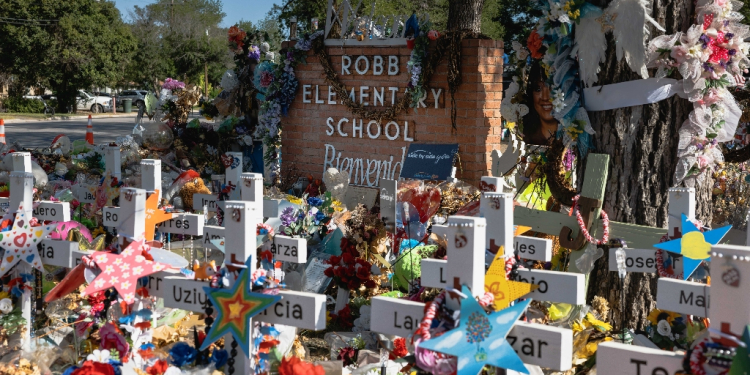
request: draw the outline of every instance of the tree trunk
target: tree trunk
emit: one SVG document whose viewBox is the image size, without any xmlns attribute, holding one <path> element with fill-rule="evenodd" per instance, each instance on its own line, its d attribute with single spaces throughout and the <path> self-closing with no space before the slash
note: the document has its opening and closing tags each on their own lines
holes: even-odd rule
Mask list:
<svg viewBox="0 0 750 375">
<path fill-rule="evenodd" d="M 484 0 L 451 0 L 449 3 L 448 20 L 447 22 L 448 30 L 469 30 L 475 33 L 481 33 L 481 15 L 484 4 Z"/>
<path fill-rule="evenodd" d="M 594 140 L 597 152 L 609 154 L 611 162 L 604 201 L 604 208 L 609 215 L 610 220 L 666 228 L 668 219 L 668 189 L 673 186 L 678 138 L 676 133 L 693 108 L 691 102 L 675 97 L 655 104 L 588 113 L 596 133 Z M 608 250 L 604 256 L 598 260 L 595 271 L 590 274 L 588 295 L 589 302 L 597 295 L 606 298 L 611 306 L 610 319 L 619 330 L 621 320 L 628 328 L 641 329 L 647 324 L 647 316 L 655 306 L 657 274 L 629 273 L 625 280 L 625 301 L 623 307 L 621 301 L 622 286 L 616 272 L 608 272 Z M 687 30 L 694 21 L 694 6 L 691 0 L 651 0 L 654 18 L 666 28 L 668 34 Z M 609 84 L 640 79 L 623 60 L 617 61 L 614 41 L 610 34 L 608 38 L 607 58 L 601 70 L 598 84 Z M 705 222 L 711 215 L 711 179 L 707 178 L 702 185 L 697 186 L 697 217 Z M 597 5 L 601 7 L 607 6 L 610 0 L 601 0 Z M 652 38 L 661 33 L 652 27 Z"/>
</svg>

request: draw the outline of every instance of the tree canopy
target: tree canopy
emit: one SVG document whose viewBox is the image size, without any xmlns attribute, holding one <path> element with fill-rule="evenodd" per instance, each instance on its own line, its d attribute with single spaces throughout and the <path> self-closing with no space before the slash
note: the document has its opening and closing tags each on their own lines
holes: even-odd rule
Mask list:
<svg viewBox="0 0 750 375">
<path fill-rule="evenodd" d="M 0 3 L 0 12 L 5 18 L 0 23 L 0 70 L 14 76 L 13 93 L 21 96 L 26 87 L 34 86 L 49 88 L 57 94 L 60 110 L 74 103 L 77 89 L 116 84 L 123 79 L 123 72 L 135 52 L 136 42 L 127 25 L 123 23 L 119 12 L 111 2 L 90 0 L 5 0 Z"/>
<path fill-rule="evenodd" d="M 132 21 L 130 26 L 138 42 L 138 53 L 129 67 L 127 76 L 131 81 L 156 90 L 156 82 L 171 76 L 194 83 L 199 82 L 204 73 L 204 65 L 208 65 L 209 83 L 218 83 L 223 73 L 231 64 L 231 59 L 227 50 L 226 29 L 219 26 L 225 16 L 220 0 L 181 0 L 174 3 L 170 0 L 161 0 L 143 7 L 136 6 L 130 14 Z"/>
</svg>

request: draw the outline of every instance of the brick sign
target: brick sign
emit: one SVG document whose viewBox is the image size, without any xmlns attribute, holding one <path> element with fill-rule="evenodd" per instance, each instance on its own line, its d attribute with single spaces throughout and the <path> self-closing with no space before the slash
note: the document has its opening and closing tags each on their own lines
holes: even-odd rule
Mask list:
<svg viewBox="0 0 750 375">
<path fill-rule="evenodd" d="M 488 174 L 491 167 L 490 153 L 499 147 L 501 130 L 500 105 L 502 98 L 502 42 L 489 40 L 464 40 L 462 44 L 462 83 L 455 94 L 457 131 L 452 132 L 451 117 L 451 103 L 447 80 L 447 63 L 444 57 L 426 86 L 426 95 L 420 100 L 418 109 L 408 108 L 391 121 L 382 121 L 360 118 L 343 105 L 335 92 L 326 81 L 322 65 L 314 52 L 310 51 L 306 64 L 298 64 L 295 73 L 300 85 L 294 102 L 290 107 L 289 115 L 282 118 L 282 152 L 284 159 L 282 168 L 294 164 L 300 171 L 319 176 L 328 168 L 333 167 L 350 173 L 350 184 L 377 187 L 380 179 L 398 179 L 410 143 L 443 144 L 458 143 L 461 166 L 456 177 L 477 185 L 481 176 Z M 353 101 L 374 110 L 387 109 L 406 95 L 410 76 L 407 67 L 411 51 L 405 46 L 366 47 L 356 45 L 327 47 L 332 66 Z"/>
</svg>

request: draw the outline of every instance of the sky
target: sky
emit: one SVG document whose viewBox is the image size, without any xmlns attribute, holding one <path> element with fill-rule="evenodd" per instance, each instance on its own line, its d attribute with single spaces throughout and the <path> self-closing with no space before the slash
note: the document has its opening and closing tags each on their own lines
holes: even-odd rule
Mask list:
<svg viewBox="0 0 750 375">
<path fill-rule="evenodd" d="M 259 20 L 264 18 L 274 3 L 281 4 L 283 0 L 222 0 L 223 4 L 223 10 L 226 15 L 221 27 L 228 27 L 241 20 L 249 20 L 255 23 Z M 155 2 L 155 0 L 113 0 L 127 22 L 129 18 L 129 12 L 133 7 L 137 5 L 141 7 Z M 178 3 L 181 0 L 173 0 Z"/>
</svg>

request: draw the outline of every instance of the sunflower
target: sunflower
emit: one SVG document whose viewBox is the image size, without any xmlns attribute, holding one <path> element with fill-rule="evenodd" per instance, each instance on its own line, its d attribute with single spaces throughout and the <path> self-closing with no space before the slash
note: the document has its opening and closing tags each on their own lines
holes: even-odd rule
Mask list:
<svg viewBox="0 0 750 375">
<path fill-rule="evenodd" d="M 652 325 L 657 325 L 660 320 L 664 320 L 666 319 L 671 325 L 675 319 L 681 316 L 680 314 L 663 310 L 655 309 L 649 313 L 648 319 Z"/>
</svg>

